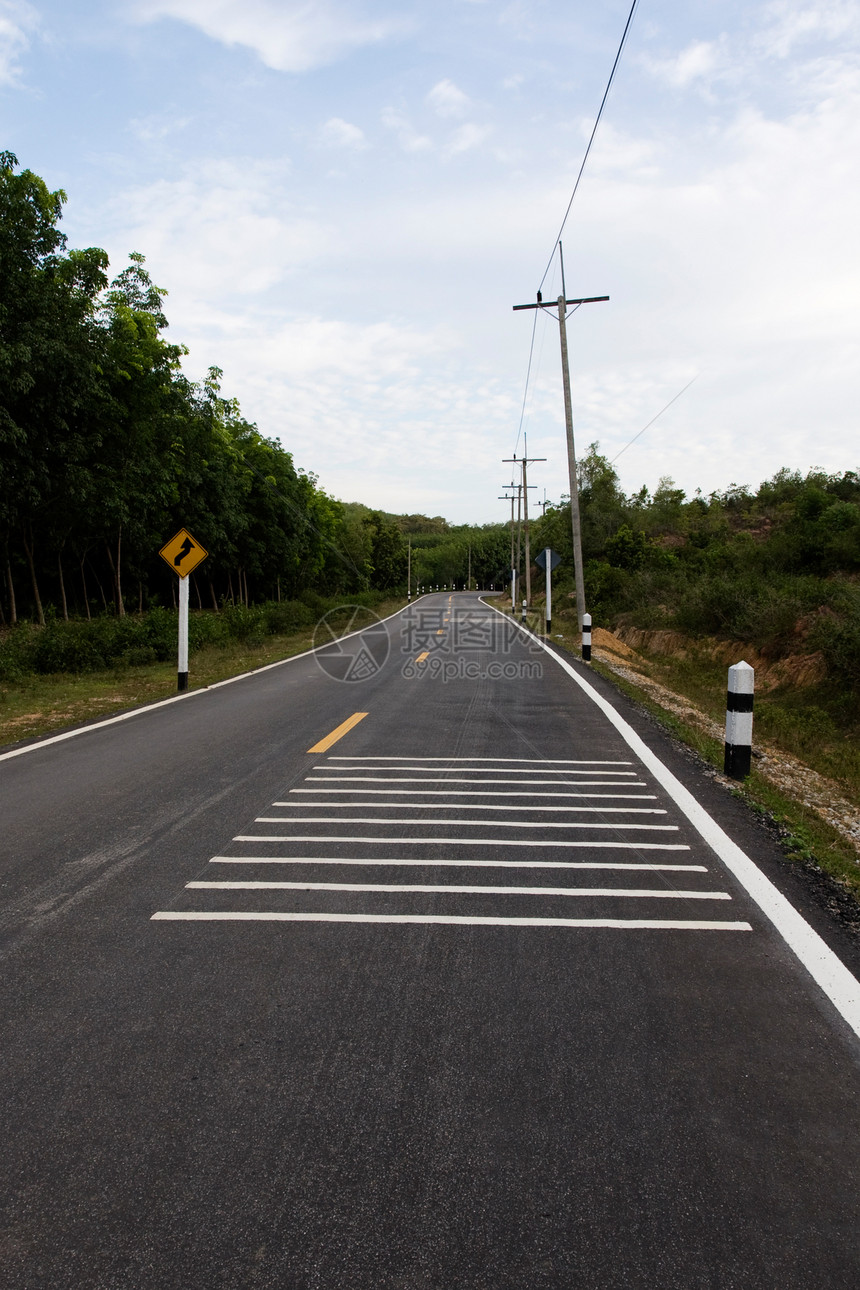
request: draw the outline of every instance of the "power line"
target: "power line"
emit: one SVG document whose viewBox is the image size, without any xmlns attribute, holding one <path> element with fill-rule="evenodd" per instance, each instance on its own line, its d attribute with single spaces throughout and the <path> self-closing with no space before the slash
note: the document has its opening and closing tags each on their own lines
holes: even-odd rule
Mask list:
<svg viewBox="0 0 860 1290">
<path fill-rule="evenodd" d="M 609 465 L 613 465 L 624 452 L 652 425 L 691 386 L 698 377 L 699 373 L 670 400 L 660 412 L 640 430 L 628 444 L 626 444 L 612 460 Z"/>
<path fill-rule="evenodd" d="M 638 0 L 633 0 L 610 74 L 597 115 L 574 186 L 573 191 L 540 284 L 541 289 L 549 271 L 573 204 L 604 109 L 630 28 Z"/>
<path fill-rule="evenodd" d="M 538 292 L 538 298 L 551 268 L 585 168 L 620 60 L 639 0 L 633 0 L 594 124 L 573 189 L 571 196 L 548 262 L 543 274 Z M 528 365 L 521 412 L 514 452 L 517 450 L 522 433 L 530 382 L 537 321 L 536 314 L 532 332 Z M 562 295 L 566 296 L 566 292 L 563 287 Z"/>
</svg>

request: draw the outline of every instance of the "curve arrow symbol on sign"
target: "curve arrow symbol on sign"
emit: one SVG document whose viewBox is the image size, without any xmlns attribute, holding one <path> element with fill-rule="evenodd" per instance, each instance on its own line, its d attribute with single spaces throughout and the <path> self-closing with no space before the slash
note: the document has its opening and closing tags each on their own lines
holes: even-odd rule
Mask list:
<svg viewBox="0 0 860 1290">
<path fill-rule="evenodd" d="M 182 561 L 194 548 L 194 544 L 190 539 L 186 537 L 183 542 L 182 546 L 173 561 L 175 567 L 179 567 Z"/>
</svg>

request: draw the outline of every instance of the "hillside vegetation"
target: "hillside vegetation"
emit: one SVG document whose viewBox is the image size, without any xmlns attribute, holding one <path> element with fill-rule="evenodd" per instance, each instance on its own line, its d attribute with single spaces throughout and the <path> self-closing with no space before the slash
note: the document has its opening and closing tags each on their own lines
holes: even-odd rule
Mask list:
<svg viewBox="0 0 860 1290">
<path fill-rule="evenodd" d="M 815 469 L 804 475 L 784 469 L 756 489 L 733 485 L 727 492 L 689 498 L 666 477 L 651 496 L 645 488 L 628 498 L 620 492 L 616 472 L 593 444 L 580 466 L 586 601 L 595 623 L 611 628 L 671 629 L 692 637 L 714 637 L 751 644 L 767 659 L 794 652 L 819 653 L 828 675 L 856 699 L 860 688 L 860 477 L 852 471 L 829 475 Z M 531 549 L 551 544 L 565 557 L 561 585 L 569 585 L 572 562 L 569 510 L 566 503 L 549 509 L 536 526 Z"/>
</svg>

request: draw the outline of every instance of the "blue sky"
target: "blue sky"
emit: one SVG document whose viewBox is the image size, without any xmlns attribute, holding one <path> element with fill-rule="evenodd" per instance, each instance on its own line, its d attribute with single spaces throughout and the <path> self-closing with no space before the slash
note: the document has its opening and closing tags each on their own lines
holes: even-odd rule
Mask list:
<svg viewBox="0 0 860 1290">
<path fill-rule="evenodd" d="M 520 426 L 533 315 L 510 308 L 533 298 L 550 257 L 629 9 L 629 0 L 438 1 L 299 4 L 277 0 L 0 0 L 0 145 L 69 196 L 63 224 L 72 246 L 103 245 L 119 273 L 130 250 L 143 252 L 155 281 L 167 289 L 171 337 L 188 345 L 187 372 L 196 379 L 212 364 L 224 369 L 224 392 L 334 495 L 397 511 L 422 511 L 465 523 L 507 518 L 501 493 Z M 860 468 L 860 255 L 860 5 L 839 0 L 777 0 L 773 3 L 640 0 L 620 69 L 563 238 L 568 295 L 610 294 L 610 303 L 583 307 L 569 322 L 577 448 L 596 440 L 611 459 L 694 377 L 694 383 L 616 463 L 627 492 L 670 476 L 689 493 L 757 483 L 781 468 Z M 529 472 L 535 498 L 565 492 L 566 472 L 557 324 L 541 314 L 523 420 L 530 456 L 548 458 Z M 560 290 L 555 266 L 544 285 L 544 297 Z"/>
</svg>

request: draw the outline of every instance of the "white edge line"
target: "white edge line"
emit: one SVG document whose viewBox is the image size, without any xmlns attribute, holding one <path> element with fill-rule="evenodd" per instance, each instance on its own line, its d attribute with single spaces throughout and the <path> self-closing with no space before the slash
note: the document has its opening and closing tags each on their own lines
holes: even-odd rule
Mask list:
<svg viewBox="0 0 860 1290">
<path fill-rule="evenodd" d="M 744 922 L 664 920 L 583 919 L 422 915 L 304 913 L 275 911 L 254 912 L 234 911 L 217 913 L 197 911 L 159 911 L 151 916 L 151 921 L 331 922 L 344 923 L 423 924 L 603 928 L 625 930 L 675 930 L 752 931 L 751 924 Z"/>
<path fill-rule="evenodd" d="M 245 673 L 240 674 L 198 689 L 189 690 L 105 719 L 35 741 L 24 746 L 0 753 L 0 762 L 97 730 L 131 719 L 167 705 L 195 698 L 214 690 L 294 662 L 330 647 L 334 642 L 328 642 L 324 645 L 309 649 Z M 389 621 L 412 606 L 408 605 L 370 626 L 375 626 Z M 365 627 L 337 638 L 338 643 L 369 629 Z"/>
<path fill-rule="evenodd" d="M 860 1036 L 860 984 L 839 958 L 749 857 L 724 831 L 616 710 L 565 660 L 532 633 L 527 633 L 564 670 L 603 713 L 632 750 L 669 794 L 693 826 L 752 898 L 851 1028 Z"/>
</svg>

